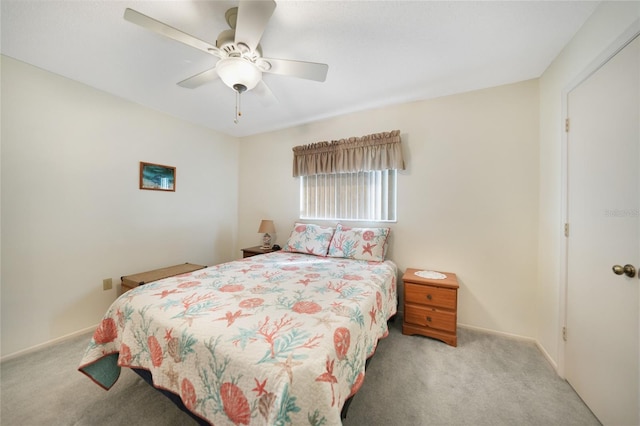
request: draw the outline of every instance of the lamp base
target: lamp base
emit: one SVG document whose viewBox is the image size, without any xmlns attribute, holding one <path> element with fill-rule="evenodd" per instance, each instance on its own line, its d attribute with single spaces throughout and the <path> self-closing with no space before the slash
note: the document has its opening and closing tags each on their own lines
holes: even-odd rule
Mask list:
<svg viewBox="0 0 640 426">
<path fill-rule="evenodd" d="M 271 236 L 267 233 L 265 233 L 263 237 L 263 242 L 261 248 L 264 249 L 270 249 L 271 247 Z"/>
</svg>

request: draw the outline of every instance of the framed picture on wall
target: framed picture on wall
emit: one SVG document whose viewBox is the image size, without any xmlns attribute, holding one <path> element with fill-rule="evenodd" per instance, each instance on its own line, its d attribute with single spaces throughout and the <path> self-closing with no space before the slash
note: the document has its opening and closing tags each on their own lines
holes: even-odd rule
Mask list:
<svg viewBox="0 0 640 426">
<path fill-rule="evenodd" d="M 140 176 L 139 181 L 140 189 L 164 191 L 175 191 L 176 183 L 176 168 L 171 166 L 142 162 L 140 162 Z"/>
</svg>

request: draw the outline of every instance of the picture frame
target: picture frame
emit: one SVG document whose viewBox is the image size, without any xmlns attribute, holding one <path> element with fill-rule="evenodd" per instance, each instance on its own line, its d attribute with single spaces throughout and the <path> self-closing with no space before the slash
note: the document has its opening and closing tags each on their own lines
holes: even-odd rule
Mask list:
<svg viewBox="0 0 640 426">
<path fill-rule="evenodd" d="M 139 186 L 141 190 L 151 190 L 175 192 L 176 184 L 176 167 L 145 162 L 140 162 Z"/>
</svg>

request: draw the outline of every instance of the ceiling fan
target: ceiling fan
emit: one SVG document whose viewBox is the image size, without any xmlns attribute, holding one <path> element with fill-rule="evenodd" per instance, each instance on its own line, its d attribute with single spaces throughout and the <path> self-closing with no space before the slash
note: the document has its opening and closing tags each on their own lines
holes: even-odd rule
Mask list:
<svg viewBox="0 0 640 426">
<path fill-rule="evenodd" d="M 253 90 L 263 104 L 268 105 L 277 100 L 262 79 L 263 72 L 297 77 L 321 82 L 325 81 L 328 70 L 327 64 L 262 57 L 260 42 L 265 29 L 276 7 L 275 0 L 240 0 L 238 6 L 227 10 L 224 17 L 231 29 L 222 31 L 217 38 L 215 46 L 141 13 L 129 8 L 125 10 L 124 19 L 135 24 L 219 58 L 216 66 L 179 82 L 179 86 L 187 88 L 195 88 L 215 79 L 219 78 L 236 93 L 236 124 L 240 115 L 240 93 Z"/>
</svg>

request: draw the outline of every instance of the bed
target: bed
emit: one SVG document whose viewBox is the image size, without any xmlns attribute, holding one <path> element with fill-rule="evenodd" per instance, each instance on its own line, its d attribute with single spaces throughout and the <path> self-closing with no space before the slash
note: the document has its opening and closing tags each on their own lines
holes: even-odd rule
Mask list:
<svg viewBox="0 0 640 426">
<path fill-rule="evenodd" d="M 192 415 L 206 424 L 267 425 L 284 424 L 341 425 L 341 409 L 363 384 L 366 362 L 374 353 L 379 339 L 388 335 L 387 320 L 395 315 L 397 307 L 396 264 L 384 258 L 384 247 L 375 260 L 367 260 L 353 254 L 364 245 L 370 253 L 373 242 L 387 241 L 374 238 L 354 241 L 335 241 L 338 229 L 323 241 L 319 252 L 314 253 L 313 244 L 318 242 L 318 232 L 313 232 L 296 242 L 294 229 L 285 250 L 226 263 L 141 286 L 122 295 L 112 304 L 97 328 L 80 362 L 79 370 L 105 389 L 112 387 L 118 379 L 121 366 L 133 369 L 159 389 L 173 394 Z"/>
</svg>

